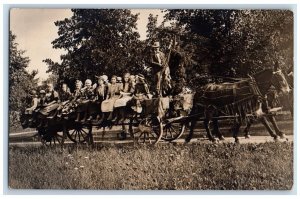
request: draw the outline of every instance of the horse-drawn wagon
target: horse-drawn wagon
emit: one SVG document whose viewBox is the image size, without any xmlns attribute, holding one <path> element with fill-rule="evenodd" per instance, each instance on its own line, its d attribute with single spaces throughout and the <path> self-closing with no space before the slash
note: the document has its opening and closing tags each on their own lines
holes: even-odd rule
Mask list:
<svg viewBox="0 0 300 199">
<path fill-rule="evenodd" d="M 76 120 L 75 106 L 70 111 L 63 113 L 60 117 L 56 116 L 47 118 L 47 125 L 40 127 L 33 123 L 32 127 L 36 127 L 39 136 L 43 144 L 49 145 L 56 144 L 64 144 L 67 137 L 74 143 L 83 143 L 94 144 L 93 132 L 98 128 L 110 127 L 116 125 L 122 125 L 121 137 L 125 138 L 129 135 L 133 141 L 138 142 L 155 144 L 161 141 L 173 141 L 179 138 L 184 132 L 189 122 L 190 132 L 186 139 L 187 143 L 192 137 L 194 128 L 197 121 L 203 121 L 207 136 L 212 141 L 216 141 L 211 133 L 210 124 L 212 121 L 214 130 L 219 139 L 224 139 L 218 128 L 218 120 L 225 118 L 229 118 L 234 121 L 233 136 L 238 143 L 238 133 L 241 125 L 241 121 L 249 118 L 258 118 L 266 128 L 273 138 L 284 137 L 284 133 L 279 130 L 273 115 L 270 111 L 266 114 L 268 106 L 265 97 L 271 85 L 279 92 L 284 92 L 287 88 L 286 80 L 282 74 L 271 70 L 264 70 L 259 73 L 255 74 L 253 78 L 238 79 L 230 83 L 212 84 L 208 84 L 202 87 L 194 93 L 190 91 L 181 93 L 175 96 L 161 97 L 142 100 L 138 107 L 134 107 L 126 105 L 121 108 L 123 117 L 115 122 L 109 120 L 105 120 L 95 126 L 91 121 L 81 122 Z M 267 118 L 273 124 L 275 131 L 270 127 Z M 265 107 L 264 113 L 260 108 Z M 127 132 L 125 133 L 125 126 L 127 126 Z"/>
<path fill-rule="evenodd" d="M 134 142 L 155 144 L 161 140 L 166 141 L 172 141 L 180 137 L 184 132 L 186 123 L 178 119 L 188 115 L 192 107 L 193 93 L 186 93 L 175 96 L 153 98 L 143 100 L 138 108 L 126 105 L 126 106 L 121 107 L 125 117 L 113 122 L 113 121 L 106 119 L 99 124 L 95 124 L 91 121 L 82 122 L 80 121 L 76 121 L 76 107 L 70 103 L 64 105 L 68 107 L 68 111 L 64 112 L 64 107 L 61 115 L 55 114 L 50 117 L 44 117 L 43 120 L 47 120 L 43 126 L 38 125 L 40 116 L 37 116 L 30 125 L 31 128 L 36 128 L 38 136 L 43 144 L 48 145 L 64 145 L 66 138 L 75 143 L 83 143 L 94 144 L 93 132 L 94 132 L 102 128 L 110 128 L 114 126 L 122 126 L 120 133 L 123 139 L 129 136 Z M 126 125 L 126 134 L 124 131 Z M 36 110 L 37 113 L 40 110 Z"/>
</svg>

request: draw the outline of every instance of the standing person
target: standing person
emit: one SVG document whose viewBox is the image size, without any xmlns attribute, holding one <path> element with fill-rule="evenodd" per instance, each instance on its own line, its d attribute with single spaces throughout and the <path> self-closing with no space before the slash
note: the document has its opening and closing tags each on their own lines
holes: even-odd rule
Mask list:
<svg viewBox="0 0 300 199">
<path fill-rule="evenodd" d="M 150 58 L 150 67 L 152 67 L 152 70 L 154 74 L 154 79 L 156 86 L 155 91 L 155 95 L 158 96 L 162 96 L 162 82 L 165 81 L 165 80 L 167 76 L 166 72 L 169 71 L 167 61 L 167 59 L 164 53 L 160 51 L 160 43 L 158 42 L 154 42 L 154 43 L 152 46 L 152 50 Z"/>
</svg>

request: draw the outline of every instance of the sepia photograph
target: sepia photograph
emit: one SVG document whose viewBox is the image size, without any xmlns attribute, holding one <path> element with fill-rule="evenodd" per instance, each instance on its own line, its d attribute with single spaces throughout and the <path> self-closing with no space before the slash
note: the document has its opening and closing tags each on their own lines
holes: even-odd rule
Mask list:
<svg viewBox="0 0 300 199">
<path fill-rule="evenodd" d="M 9 48 L 8 145 L 8 186 L 10 190 L 173 190 L 252 190 L 291 191 L 295 183 L 294 167 L 294 11 L 287 9 L 141 9 L 33 8 L 12 7 L 9 11 Z"/>
</svg>

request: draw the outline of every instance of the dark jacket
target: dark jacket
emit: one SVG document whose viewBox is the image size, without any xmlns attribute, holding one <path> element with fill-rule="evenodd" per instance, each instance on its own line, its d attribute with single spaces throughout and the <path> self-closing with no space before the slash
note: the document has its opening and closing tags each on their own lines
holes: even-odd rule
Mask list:
<svg viewBox="0 0 300 199">
<path fill-rule="evenodd" d="M 166 58 L 165 54 L 164 53 L 159 51 L 158 53 L 158 56 L 153 52 L 151 53 L 150 62 L 150 66 L 151 66 L 154 73 L 156 73 L 162 71 L 167 67 Z M 159 55 L 160 61 L 161 59 L 161 63 L 160 65 L 158 57 Z"/>
</svg>

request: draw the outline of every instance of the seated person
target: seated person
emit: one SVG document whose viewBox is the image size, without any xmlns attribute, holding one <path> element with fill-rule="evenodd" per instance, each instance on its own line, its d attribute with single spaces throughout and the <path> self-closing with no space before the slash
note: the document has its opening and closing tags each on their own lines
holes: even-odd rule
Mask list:
<svg viewBox="0 0 300 199">
<path fill-rule="evenodd" d="M 133 85 L 130 81 L 130 75 L 129 73 L 125 73 L 123 77 L 123 83 L 121 85 L 121 94 L 120 98 L 116 100 L 114 106 L 115 108 L 120 107 L 126 106 L 127 102 L 131 100 L 132 99 L 132 95 L 134 91 L 134 89 Z"/>
<path fill-rule="evenodd" d="M 68 114 L 71 113 L 75 112 L 75 111 L 77 107 L 80 102 L 80 98 L 82 94 L 82 82 L 80 80 L 76 80 L 75 83 L 75 89 L 73 93 L 72 92 L 70 98 L 69 102 L 66 103 L 61 111 L 65 118 L 68 118 Z"/>
<path fill-rule="evenodd" d="M 115 101 L 120 97 L 120 91 L 122 90 L 120 86 L 121 85 L 117 83 L 117 76 L 113 75 L 111 79 L 111 83 L 112 84 L 108 85 L 108 90 L 106 100 L 102 102 L 101 107 L 102 112 L 106 113 L 110 113 L 109 118 L 108 116 L 107 120 L 112 120 L 112 114 Z"/>
<path fill-rule="evenodd" d="M 43 104 L 44 107 L 39 110 L 39 113 L 44 116 L 48 118 L 48 119 L 52 119 L 55 116 L 56 112 L 52 113 L 52 111 L 57 109 L 59 106 L 59 97 L 58 92 L 55 91 L 52 83 L 48 83 L 47 86 L 47 92 L 45 97 L 45 101 Z M 43 122 L 45 127 L 47 124 L 45 118 L 41 118 L 42 120 L 42 121 L 39 126 L 40 128 L 42 124 Z"/>
<path fill-rule="evenodd" d="M 63 83 L 59 92 L 59 94 L 60 102 L 61 102 L 57 110 L 58 110 L 58 115 L 56 116 L 61 117 L 61 113 L 62 113 L 61 111 L 66 104 L 72 99 L 72 95 L 69 88 L 68 87 L 66 83 Z"/>
<path fill-rule="evenodd" d="M 80 102 L 79 106 L 77 108 L 77 117 L 75 121 L 77 121 L 77 123 L 80 119 L 80 113 L 83 112 L 84 112 L 84 116 L 81 122 L 85 122 L 87 118 L 88 114 L 89 115 L 88 111 L 88 107 L 90 103 L 91 99 L 92 101 L 95 95 L 95 89 L 92 85 L 92 81 L 89 79 L 88 78 L 85 82 L 85 87 L 81 90 L 81 94 L 79 98 L 79 102 Z"/>
<path fill-rule="evenodd" d="M 97 113 L 97 117 L 96 118 L 92 123 L 99 124 L 103 121 L 104 117 L 103 114 L 101 119 L 100 117 L 101 110 L 101 106 L 102 102 L 106 99 L 108 89 L 108 85 L 106 84 L 107 80 L 107 79 L 104 75 L 102 76 L 96 76 L 98 79 L 98 85 L 96 89 L 95 90 L 95 94 L 96 94 L 91 107 L 91 113 Z"/>
<path fill-rule="evenodd" d="M 33 121 L 37 119 L 38 115 L 39 117 L 39 122 L 37 126 L 42 126 L 42 123 L 43 117 L 40 116 L 42 115 L 39 115 L 40 110 L 44 108 L 45 106 L 46 97 L 46 93 L 45 90 L 40 90 L 39 93 L 37 104 L 37 108 L 34 110 L 32 115 Z"/>
<path fill-rule="evenodd" d="M 135 111 L 140 113 L 142 109 L 141 104 L 141 102 L 145 100 L 146 99 L 150 99 L 152 98 L 152 94 L 151 96 L 148 85 L 146 84 L 144 76 L 141 74 L 137 75 L 136 76 L 136 82 L 132 100 L 129 103 L 129 104 Z"/>
<path fill-rule="evenodd" d="M 30 101 L 30 106 L 32 107 L 26 108 L 26 109 L 24 113 L 25 114 L 25 118 L 23 119 L 26 119 L 22 122 L 22 126 L 26 126 L 25 125 L 32 122 L 33 118 L 33 113 L 36 108 L 37 108 L 38 104 L 38 99 L 37 94 L 35 90 L 32 90 L 29 96 L 31 103 Z"/>
<path fill-rule="evenodd" d="M 52 83 L 48 83 L 50 84 L 47 84 L 47 90 L 46 97 L 45 101 L 44 106 L 47 106 L 46 107 L 40 110 L 40 113 L 46 116 L 49 116 L 50 112 L 58 108 L 59 104 L 58 105 L 59 99 L 59 94 L 54 89 L 54 87 Z"/>
<path fill-rule="evenodd" d="M 133 88 L 134 89 L 136 82 L 136 80 L 135 75 L 130 75 L 130 80 L 129 80 Z"/>
<path fill-rule="evenodd" d="M 73 94 L 72 95 L 74 101 L 75 99 L 75 101 L 79 99 L 81 97 L 82 93 L 82 84 L 83 84 L 80 80 L 76 80 L 75 85 L 75 89 Z"/>
<path fill-rule="evenodd" d="M 46 94 L 45 90 L 40 90 L 38 99 L 38 103 L 36 111 L 37 112 L 42 108 L 45 106 L 46 98 Z"/>
<path fill-rule="evenodd" d="M 63 83 L 61 87 L 61 90 L 59 92 L 59 97 L 61 102 L 66 102 L 70 100 L 71 100 L 72 96 L 72 95 L 69 88 L 66 83 Z"/>
</svg>

